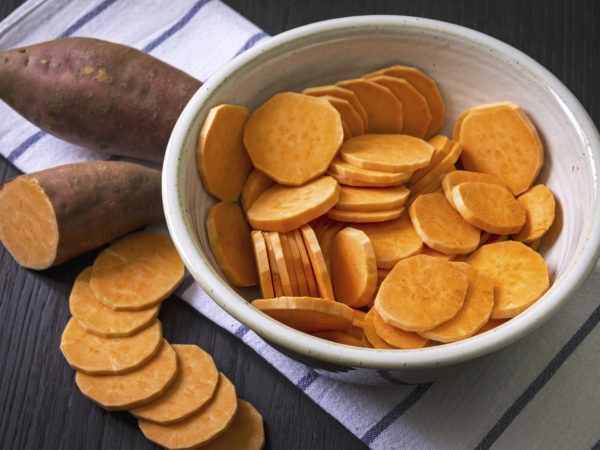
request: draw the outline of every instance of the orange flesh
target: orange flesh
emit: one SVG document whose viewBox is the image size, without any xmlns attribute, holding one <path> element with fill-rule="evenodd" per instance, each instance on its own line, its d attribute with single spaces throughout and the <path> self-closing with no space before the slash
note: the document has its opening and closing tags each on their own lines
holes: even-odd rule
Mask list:
<svg viewBox="0 0 600 450">
<path fill-rule="evenodd" d="M 279 297 L 284 295 L 283 290 L 281 279 L 275 257 L 272 243 L 269 234 L 265 232 L 262 232 L 263 239 L 264 239 L 268 257 L 271 276 L 272 281 L 274 290 L 275 297 Z"/>
<path fill-rule="evenodd" d="M 278 235 L 281 245 L 285 264 L 288 274 L 292 290 L 294 296 L 300 296 L 298 281 L 296 275 L 295 268 L 292 256 L 292 252 L 288 241 L 283 233 L 279 233 Z"/>
<path fill-rule="evenodd" d="M 436 135 L 427 141 L 435 148 L 429 165 L 414 172 L 410 180 L 413 185 L 420 180 L 433 168 L 444 159 L 444 158 L 451 150 L 454 144 L 454 142 L 450 140 L 445 136 L 441 135 Z"/>
<path fill-rule="evenodd" d="M 335 96 L 326 95 L 322 97 L 327 99 L 340 114 L 342 121 L 346 123 L 349 129 L 351 135 L 357 135 L 364 134 L 365 132 L 364 122 L 356 110 L 349 101 Z"/>
<path fill-rule="evenodd" d="M 413 194 L 420 192 L 423 188 L 427 187 L 430 183 L 443 174 L 449 171 L 460 156 L 462 150 L 461 146 L 451 140 L 452 146 L 448 152 L 436 166 L 432 167 L 418 182 L 411 181 L 408 186 Z"/>
<path fill-rule="evenodd" d="M 361 338 L 352 335 L 345 331 L 339 331 L 333 330 L 335 331 L 314 332 L 313 335 L 314 336 L 327 340 L 338 343 L 348 345 L 359 347 L 363 347 L 362 343 Z"/>
<path fill-rule="evenodd" d="M 359 187 L 389 187 L 398 186 L 402 182 L 392 181 L 372 180 L 372 181 L 357 178 L 352 176 L 350 177 L 343 176 L 332 170 L 329 170 L 327 174 L 334 178 L 342 185 L 352 186 Z M 403 174 L 402 178 L 405 178 Z"/>
<path fill-rule="evenodd" d="M 240 199 L 241 204 L 244 211 L 248 211 L 256 199 L 265 191 L 272 186 L 275 182 L 260 171 L 255 168 L 248 177 L 242 189 Z"/>
<path fill-rule="evenodd" d="M 265 441 L 263 419 L 259 412 L 249 403 L 238 398 L 238 409 L 232 422 L 225 432 L 214 440 L 203 446 L 203 450 L 260 450 L 263 446 Z"/>
<path fill-rule="evenodd" d="M 293 231 L 294 236 L 300 255 L 309 291 L 309 295 L 312 297 L 318 297 L 319 293 L 314 274 L 306 248 L 301 232 L 298 229 Z"/>
<path fill-rule="evenodd" d="M 297 281 L 299 296 L 311 296 L 308 285 L 299 249 L 294 236 L 293 233 L 287 233 L 282 236 L 282 239 L 286 239 L 288 241 L 288 245 L 290 249 L 295 276 Z M 270 297 L 264 296 L 262 298 L 268 298 Z"/>
<path fill-rule="evenodd" d="M 411 177 L 411 172 L 387 172 L 364 169 L 345 162 L 336 156 L 329 167 L 329 171 L 348 180 L 373 184 L 380 184 L 383 186 L 395 186 L 408 181 Z M 350 183 L 342 183 L 346 185 Z"/>
<path fill-rule="evenodd" d="M 428 339 L 423 337 L 416 333 L 412 332 L 408 332 L 392 326 L 386 323 L 377 312 L 374 308 L 369 313 L 370 319 L 377 335 L 388 344 L 396 348 L 406 349 L 423 348 L 427 344 Z"/>
<path fill-rule="evenodd" d="M 525 224 L 517 234 L 513 235 L 513 239 L 529 244 L 541 238 L 552 225 L 555 217 L 555 202 L 554 197 L 551 191 L 543 185 L 539 184 L 531 188 L 526 192 L 520 195 L 517 200 L 524 209 L 526 213 L 526 220 Z"/>
<path fill-rule="evenodd" d="M 403 186 L 384 188 L 372 188 L 352 187 L 342 186 L 340 192 L 340 197 L 338 202 L 335 206 L 336 209 L 350 210 L 355 211 L 377 211 L 398 208 L 404 205 L 410 191 Z"/>
<path fill-rule="evenodd" d="M 314 274 L 320 297 L 329 300 L 334 301 L 335 299 L 329 273 L 320 246 L 312 228 L 308 225 L 303 225 L 300 229 L 307 253 L 310 260 L 312 269 Z"/>
<path fill-rule="evenodd" d="M 364 336 L 370 345 L 371 347 L 379 349 L 397 349 L 388 343 L 384 340 L 377 334 L 375 326 L 373 317 L 376 312 L 373 308 L 367 314 L 365 319 L 363 331 L 364 331 Z"/>
<path fill-rule="evenodd" d="M 277 268 L 283 291 L 283 295 L 288 296 L 293 296 L 294 292 L 290 278 L 287 265 L 285 259 L 283 248 L 278 232 L 267 232 L 266 236 L 270 243 L 273 250 L 273 254 Z"/>
<path fill-rule="evenodd" d="M 366 133 L 369 128 L 367 113 L 362 105 L 353 91 L 334 85 L 329 85 L 325 86 L 313 87 L 305 89 L 302 93 L 306 95 L 317 96 L 329 95 L 346 100 L 350 103 L 360 116 L 364 124 L 364 129 Z"/>
<path fill-rule="evenodd" d="M 253 247 L 259 282 L 263 298 L 272 298 L 275 296 L 271 274 L 266 244 L 261 231 L 257 230 L 253 230 L 251 233 L 251 238 L 253 243 Z"/>
<path fill-rule="evenodd" d="M 452 196 L 452 189 L 459 184 L 466 182 L 476 182 L 503 185 L 501 186 L 506 186 L 504 182 L 495 175 L 461 170 L 456 170 L 447 173 L 442 180 L 442 187 L 447 200 L 452 206 L 456 209 Z"/>
<path fill-rule="evenodd" d="M 327 216 L 331 219 L 342 222 L 373 223 L 382 222 L 398 219 L 404 210 L 403 206 L 398 208 L 390 209 L 382 211 L 352 211 L 333 208 L 328 211 Z"/>
</svg>

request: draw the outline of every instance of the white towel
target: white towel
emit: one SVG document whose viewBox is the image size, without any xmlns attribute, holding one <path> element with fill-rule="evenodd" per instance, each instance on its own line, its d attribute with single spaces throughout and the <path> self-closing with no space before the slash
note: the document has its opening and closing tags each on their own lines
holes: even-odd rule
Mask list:
<svg viewBox="0 0 600 450">
<path fill-rule="evenodd" d="M 372 449 L 416 448 L 421 449 L 462 448 L 550 449 L 579 449 L 600 448 L 600 311 L 598 296 L 600 289 L 600 266 L 596 267 L 589 279 L 571 301 L 550 322 L 517 343 L 473 364 L 462 373 L 436 382 L 415 386 L 393 385 L 374 387 L 356 386 L 332 380 L 282 355 L 222 310 L 188 277 L 176 293 L 201 313 L 232 333 L 257 352 Z M 115 0 L 29 0 L 0 23 L 0 50 L 67 36 L 88 36 L 114 41 L 141 49 L 205 81 L 218 67 L 236 55 L 268 36 L 218 0 L 170 0 L 168 9 L 160 2 Z M 20 170 L 30 172 L 70 162 L 109 158 L 103 155 L 65 143 L 40 131 L 4 104 L 0 103 L 0 152 Z"/>
</svg>

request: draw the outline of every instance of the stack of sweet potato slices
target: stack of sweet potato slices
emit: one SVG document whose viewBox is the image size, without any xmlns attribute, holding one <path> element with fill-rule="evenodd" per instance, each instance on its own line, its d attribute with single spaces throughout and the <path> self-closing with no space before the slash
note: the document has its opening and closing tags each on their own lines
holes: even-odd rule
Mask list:
<svg viewBox="0 0 600 450">
<path fill-rule="evenodd" d="M 69 301 L 72 317 L 63 331 L 60 348 L 68 363 L 76 370 L 75 382 L 84 395 L 107 410 L 129 410 L 139 421 L 140 428 L 147 438 L 166 448 L 216 448 L 235 443 L 237 448 L 260 449 L 264 442 L 262 417 L 250 404 L 237 398 L 235 388 L 224 375 L 219 373 L 211 356 L 196 345 L 171 344 L 163 338 L 161 324 L 157 317 L 161 301 L 168 297 L 183 279 L 184 266 L 170 239 L 165 236 L 139 231 L 120 239 L 100 253 L 91 267 L 86 268 L 76 279 Z"/>
</svg>

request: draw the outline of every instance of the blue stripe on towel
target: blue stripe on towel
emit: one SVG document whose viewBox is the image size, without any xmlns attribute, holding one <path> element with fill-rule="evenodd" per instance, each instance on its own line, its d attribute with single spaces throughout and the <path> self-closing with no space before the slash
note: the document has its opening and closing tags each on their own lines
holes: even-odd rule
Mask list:
<svg viewBox="0 0 600 450">
<path fill-rule="evenodd" d="M 257 43 L 264 38 L 269 37 L 269 35 L 263 31 L 260 31 L 249 38 L 243 46 L 235 53 L 234 57 L 237 56 L 252 47 Z"/>
<path fill-rule="evenodd" d="M 234 335 L 240 339 L 242 339 L 249 331 L 249 330 L 246 326 L 242 325 L 235 331 Z"/>
<path fill-rule="evenodd" d="M 319 375 L 312 369 L 308 369 L 308 371 L 296 384 L 296 385 L 300 390 L 304 391 L 319 378 Z"/>
<path fill-rule="evenodd" d="M 43 131 L 39 131 L 29 137 L 9 153 L 7 159 L 12 163 L 26 151 L 30 147 L 39 140 L 47 134 Z"/>
<path fill-rule="evenodd" d="M 118 0 L 105 0 L 87 13 L 79 19 L 72 25 L 66 30 L 57 37 L 58 39 L 65 38 L 71 36 L 75 32 L 110 6 Z"/>
</svg>

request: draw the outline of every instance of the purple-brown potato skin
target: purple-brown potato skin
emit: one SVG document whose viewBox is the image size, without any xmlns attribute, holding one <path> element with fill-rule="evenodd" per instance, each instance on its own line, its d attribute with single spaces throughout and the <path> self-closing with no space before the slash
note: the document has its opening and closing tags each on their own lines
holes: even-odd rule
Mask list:
<svg viewBox="0 0 600 450">
<path fill-rule="evenodd" d="M 73 37 L 44 42 L 26 47 L 0 52 L 0 98 L 27 119 L 45 131 L 59 138 L 77 145 L 105 153 L 133 157 L 155 162 L 162 162 L 171 131 L 181 111 L 202 83 L 189 75 L 139 50 L 119 44 L 90 38 Z"/>
</svg>

